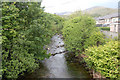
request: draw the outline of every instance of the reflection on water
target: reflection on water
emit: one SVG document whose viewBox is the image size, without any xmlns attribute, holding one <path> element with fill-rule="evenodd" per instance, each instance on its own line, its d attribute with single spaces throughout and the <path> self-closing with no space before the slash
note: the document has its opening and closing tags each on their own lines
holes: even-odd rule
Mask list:
<svg viewBox="0 0 120 80">
<path fill-rule="evenodd" d="M 42 62 L 39 69 L 38 69 L 32 73 L 26 76 L 25 78 L 90 78 L 90 76 L 85 70 L 79 63 L 75 63 L 67 62 L 64 55 L 66 53 L 61 53 L 63 54 L 57 54 L 54 56 L 52 56 L 48 59 L 46 59 L 43 61 Z M 62 39 L 61 40 L 61 35 L 56 35 L 54 36 L 53 36 L 51 44 L 49 46 L 50 48 L 47 53 L 51 53 L 52 54 L 61 52 L 65 50 L 65 48 L 63 47 L 57 47 L 63 45 L 64 45 L 64 43 Z"/>
<path fill-rule="evenodd" d="M 48 68 L 49 72 L 51 75 L 48 76 L 51 78 L 68 78 L 71 76 L 69 75 L 67 69 L 68 71 L 66 63 L 64 56 L 64 54 L 59 54 L 57 55 L 56 55 L 52 57 L 50 57 L 50 59 L 45 60 L 45 66 Z"/>
</svg>

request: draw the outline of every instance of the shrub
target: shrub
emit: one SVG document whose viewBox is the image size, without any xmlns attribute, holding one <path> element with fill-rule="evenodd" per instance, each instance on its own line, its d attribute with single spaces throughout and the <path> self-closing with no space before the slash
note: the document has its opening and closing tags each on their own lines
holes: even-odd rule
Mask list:
<svg viewBox="0 0 120 80">
<path fill-rule="evenodd" d="M 90 47 L 87 49 L 86 50 L 84 54 L 88 57 L 85 57 L 84 59 L 88 66 L 98 72 L 99 72 L 104 76 L 110 78 L 118 78 L 118 72 L 119 74 L 118 67 L 119 67 L 118 64 L 118 58 L 120 58 L 118 54 L 119 54 L 118 49 L 118 42 L 116 41 L 111 41 L 109 42 L 103 46 L 101 44 L 99 47 L 95 46 L 94 47 Z"/>
<path fill-rule="evenodd" d="M 110 31 L 110 27 L 97 27 L 101 30 L 103 30 Z"/>
</svg>

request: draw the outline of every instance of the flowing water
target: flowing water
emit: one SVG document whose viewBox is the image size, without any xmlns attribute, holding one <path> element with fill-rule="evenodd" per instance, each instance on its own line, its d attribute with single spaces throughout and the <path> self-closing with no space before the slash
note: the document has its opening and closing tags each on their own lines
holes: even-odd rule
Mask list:
<svg viewBox="0 0 120 80">
<path fill-rule="evenodd" d="M 35 70 L 34 72 L 25 76 L 25 79 L 30 78 L 34 80 L 36 79 L 34 78 L 90 78 L 90 76 L 88 72 L 78 63 L 70 62 L 71 61 L 67 61 L 66 62 L 65 53 L 60 53 L 62 54 L 57 54 L 54 56 L 52 56 L 48 59 L 43 60 L 41 64 L 40 63 L 40 68 Z M 63 36 L 59 35 L 54 35 L 56 36 L 53 36 L 51 44 L 49 46 L 49 51 L 48 49 L 47 53 L 51 53 L 52 54 L 61 52 L 65 51 L 65 48 L 60 45 L 64 45 L 64 43 L 62 39 L 60 38 Z M 60 46 L 62 47 L 57 47 Z"/>
</svg>

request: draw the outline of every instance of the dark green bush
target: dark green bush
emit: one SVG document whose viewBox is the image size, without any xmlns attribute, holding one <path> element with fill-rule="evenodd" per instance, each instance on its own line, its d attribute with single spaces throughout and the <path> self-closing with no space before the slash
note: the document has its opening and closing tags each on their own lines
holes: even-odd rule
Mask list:
<svg viewBox="0 0 120 80">
<path fill-rule="evenodd" d="M 103 30 L 110 31 L 110 27 L 97 27 L 101 30 Z"/>
</svg>

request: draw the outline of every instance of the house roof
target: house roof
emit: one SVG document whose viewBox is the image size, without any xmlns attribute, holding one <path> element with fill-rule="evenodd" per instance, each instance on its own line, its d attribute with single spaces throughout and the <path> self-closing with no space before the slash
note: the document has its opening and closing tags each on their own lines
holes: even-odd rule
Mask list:
<svg viewBox="0 0 120 80">
<path fill-rule="evenodd" d="M 115 13 L 113 14 L 107 15 L 102 17 L 94 18 L 96 20 L 109 19 L 111 18 L 120 16 L 120 13 Z"/>
</svg>

